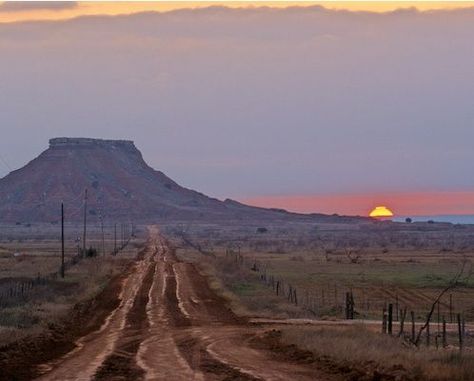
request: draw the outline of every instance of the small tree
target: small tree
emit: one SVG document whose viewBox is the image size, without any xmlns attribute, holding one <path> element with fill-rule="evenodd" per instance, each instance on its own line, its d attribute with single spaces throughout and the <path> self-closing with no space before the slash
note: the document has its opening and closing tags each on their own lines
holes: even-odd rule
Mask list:
<svg viewBox="0 0 474 381">
<path fill-rule="evenodd" d="M 88 258 L 96 257 L 97 255 L 97 249 L 93 248 L 94 247 L 90 247 L 86 250 L 85 255 Z"/>
<path fill-rule="evenodd" d="M 453 277 L 449 283 L 438 295 L 434 300 L 432 304 L 425 323 L 419 330 L 414 342 L 414 344 L 418 347 L 423 331 L 427 329 L 429 325 L 432 316 L 438 303 L 444 294 L 453 289 L 457 287 L 461 283 L 461 279 L 464 275 L 464 281 L 467 281 L 470 276 L 472 272 L 472 268 L 471 267 L 467 273 L 466 268 L 467 261 L 468 260 L 464 259 L 462 266 L 459 272 Z"/>
</svg>

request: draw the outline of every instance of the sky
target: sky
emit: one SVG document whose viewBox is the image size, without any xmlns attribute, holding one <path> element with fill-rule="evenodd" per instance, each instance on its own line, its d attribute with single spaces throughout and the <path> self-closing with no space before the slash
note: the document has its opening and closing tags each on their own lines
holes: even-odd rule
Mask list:
<svg viewBox="0 0 474 381">
<path fill-rule="evenodd" d="M 472 6 L 472 2 L 465 1 L 337 1 L 328 1 L 206 1 L 105 1 L 90 1 L 86 2 L 70 1 L 12 1 L 0 2 L 0 22 L 14 22 L 32 20 L 61 20 L 86 15 L 95 15 L 100 14 L 113 15 L 128 14 L 149 11 L 156 11 L 163 12 L 181 9 L 194 9 L 212 6 L 223 6 L 235 8 L 248 7 L 260 7 L 265 6 L 283 8 L 291 6 L 305 6 L 320 5 L 330 9 L 341 10 L 381 12 L 391 11 L 402 8 L 415 8 L 426 11 L 432 10 L 464 8 Z"/>
<path fill-rule="evenodd" d="M 183 185 L 221 199 L 228 197 L 256 205 L 282 207 L 298 211 L 366 215 L 375 205 L 384 204 L 400 215 L 474 214 L 474 179 L 472 175 L 474 128 L 474 3 L 425 3 L 406 9 L 411 3 L 330 3 L 288 7 L 288 3 L 271 4 L 237 3 L 216 6 L 188 3 L 140 3 L 0 4 L 0 177 L 22 166 L 46 149 L 49 137 L 80 136 L 134 140 L 147 162 Z"/>
</svg>

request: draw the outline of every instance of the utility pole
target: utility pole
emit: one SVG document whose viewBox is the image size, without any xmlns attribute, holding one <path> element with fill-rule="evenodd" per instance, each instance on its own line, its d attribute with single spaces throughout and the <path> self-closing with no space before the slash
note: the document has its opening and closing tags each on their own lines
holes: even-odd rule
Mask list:
<svg viewBox="0 0 474 381">
<path fill-rule="evenodd" d="M 114 226 L 114 255 L 117 254 L 117 223 L 115 223 Z"/>
<path fill-rule="evenodd" d="M 101 214 L 100 217 L 101 224 L 102 238 L 102 250 L 104 258 L 106 254 L 105 251 L 105 242 L 104 231 L 104 227 L 103 218 Z"/>
<path fill-rule="evenodd" d="M 86 237 L 87 217 L 87 206 L 88 192 L 87 188 L 85 189 L 84 206 L 83 226 L 83 246 L 82 257 L 84 257 L 86 253 Z"/>
<path fill-rule="evenodd" d="M 61 242 L 62 246 L 61 259 L 61 277 L 64 278 L 65 276 L 65 269 L 64 258 L 65 254 L 64 235 L 64 206 L 62 202 L 61 207 Z"/>
</svg>

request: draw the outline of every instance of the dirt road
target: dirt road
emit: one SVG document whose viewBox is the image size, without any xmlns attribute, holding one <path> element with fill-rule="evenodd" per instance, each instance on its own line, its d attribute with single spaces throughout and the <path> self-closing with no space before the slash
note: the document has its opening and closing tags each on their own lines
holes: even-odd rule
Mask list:
<svg viewBox="0 0 474 381">
<path fill-rule="evenodd" d="M 181 262 L 176 258 L 174 250 L 156 229 L 152 229 L 144 256 L 124 280 L 120 297 L 121 303 L 108 317 L 100 329 L 78 340 L 75 349 L 57 360 L 40 366 L 41 376 L 39 380 L 259 380 L 326 380 L 331 378 L 314 368 L 290 359 L 284 361 L 271 350 L 254 344 L 256 339 L 263 329 L 234 315 L 223 300 L 210 289 L 206 280 L 191 263 Z"/>
</svg>

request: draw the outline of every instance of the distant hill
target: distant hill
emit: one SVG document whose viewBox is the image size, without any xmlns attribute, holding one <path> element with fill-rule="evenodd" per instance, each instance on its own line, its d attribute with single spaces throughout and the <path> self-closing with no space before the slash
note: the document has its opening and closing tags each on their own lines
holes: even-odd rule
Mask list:
<svg viewBox="0 0 474 381">
<path fill-rule="evenodd" d="M 102 215 L 105 219 L 132 220 L 137 222 L 182 221 L 263 220 L 294 220 L 346 222 L 355 222 L 363 218 L 329 216 L 318 214 L 307 215 L 291 213 L 281 210 L 252 207 L 231 200 L 221 201 L 192 190 L 182 187 L 164 174 L 149 167 L 132 141 L 91 139 L 87 138 L 56 138 L 50 140 L 48 149 L 21 169 L 12 172 L 0 180 L 0 222 L 53 222 L 59 219 L 60 202 L 64 201 L 67 221 L 78 221 L 82 220 L 84 192 L 88 190 L 88 215 L 90 219 L 97 219 Z"/>
</svg>

